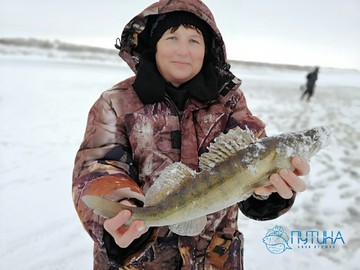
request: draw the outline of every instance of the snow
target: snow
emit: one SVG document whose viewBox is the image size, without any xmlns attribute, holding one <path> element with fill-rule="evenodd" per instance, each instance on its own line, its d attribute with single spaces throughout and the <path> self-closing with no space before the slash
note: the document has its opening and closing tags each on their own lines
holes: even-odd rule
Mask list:
<svg viewBox="0 0 360 270">
<path fill-rule="evenodd" d="M 1 170 L 0 193 L 0 269 L 36 270 L 47 269 L 78 270 L 92 269 L 92 241 L 83 229 L 74 209 L 71 196 L 71 173 L 75 154 L 81 142 L 89 109 L 103 91 L 132 74 L 119 60 L 113 59 L 115 63 L 42 57 L 38 55 L 0 55 L 0 148 Z M 351 70 L 321 69 L 314 99 L 309 103 L 300 101 L 300 85 L 304 84 L 305 71 L 264 67 L 234 65 L 232 71 L 243 80 L 242 88 L 247 98 L 249 108 L 267 124 L 267 134 L 271 135 L 326 125 L 332 130 L 332 142 L 311 159 L 311 173 L 304 178 L 308 185 L 308 190 L 298 195 L 293 208 L 286 214 L 275 220 L 263 222 L 251 220 L 241 215 L 239 226 L 245 237 L 245 269 L 358 269 L 358 259 L 360 255 L 360 237 L 358 229 L 360 224 L 360 212 L 358 208 L 360 201 L 360 160 L 359 156 L 360 122 L 360 72 Z M 272 254 L 266 248 L 262 240 L 266 233 L 277 225 L 284 227 L 285 231 L 298 230 L 340 231 L 346 244 L 338 243 L 334 249 L 292 249 L 280 254 Z"/>
</svg>

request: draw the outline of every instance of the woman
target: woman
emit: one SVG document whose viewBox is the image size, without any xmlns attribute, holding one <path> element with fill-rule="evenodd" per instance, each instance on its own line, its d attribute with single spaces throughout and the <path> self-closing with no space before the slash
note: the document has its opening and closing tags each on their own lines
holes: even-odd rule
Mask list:
<svg viewBox="0 0 360 270">
<path fill-rule="evenodd" d="M 257 188 L 252 197 L 228 208 L 207 216 L 207 224 L 203 232 L 194 237 L 179 236 L 169 231 L 168 227 L 154 228 L 145 228 L 142 221 L 135 221 L 128 226 L 124 225 L 130 216 L 130 211 L 122 211 L 115 217 L 106 221 L 84 205 L 80 198 L 85 195 L 97 195 L 137 207 L 141 207 L 147 190 L 154 182 L 164 168 L 176 161 L 180 161 L 193 169 L 198 170 L 198 158 L 218 135 L 235 127 L 248 128 L 258 137 L 265 136 L 264 124 L 248 110 L 243 94 L 239 88 L 241 81 L 232 74 L 227 63 L 224 43 L 210 11 L 202 2 L 192 0 L 158 1 L 127 23 L 122 35 L 119 54 L 125 60 L 136 75 L 105 91 L 91 109 L 84 140 L 76 157 L 73 179 L 73 195 L 76 208 L 85 228 L 94 240 L 94 269 L 243 269 L 243 238 L 237 227 L 238 209 L 251 218 L 261 220 L 273 219 L 286 212 L 294 202 L 295 193 L 305 190 L 305 183 L 297 176 L 309 173 L 308 163 L 299 157 L 293 158 L 294 172 L 284 169 L 270 177 L 271 186 Z"/>
</svg>

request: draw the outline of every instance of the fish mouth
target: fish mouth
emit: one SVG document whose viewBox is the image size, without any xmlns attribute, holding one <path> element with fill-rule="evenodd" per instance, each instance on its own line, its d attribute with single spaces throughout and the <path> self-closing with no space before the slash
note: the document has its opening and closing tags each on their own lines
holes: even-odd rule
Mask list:
<svg viewBox="0 0 360 270">
<path fill-rule="evenodd" d="M 318 140 L 321 144 L 322 147 L 325 147 L 329 145 L 331 141 L 331 131 L 329 127 L 325 126 L 322 126 L 318 128 L 318 134 L 319 138 Z"/>
<path fill-rule="evenodd" d="M 331 141 L 330 139 L 331 137 L 331 131 L 328 127 L 324 126 L 319 126 L 321 127 L 313 128 L 312 131 L 314 132 L 311 136 L 314 144 L 310 151 L 310 156 L 312 156 L 321 149 L 329 145 Z"/>
</svg>

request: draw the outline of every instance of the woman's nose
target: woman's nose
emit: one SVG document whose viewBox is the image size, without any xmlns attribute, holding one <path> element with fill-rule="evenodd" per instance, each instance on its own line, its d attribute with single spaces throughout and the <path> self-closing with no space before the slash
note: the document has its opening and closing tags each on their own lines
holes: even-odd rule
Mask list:
<svg viewBox="0 0 360 270">
<path fill-rule="evenodd" d="M 182 55 L 187 55 L 189 52 L 189 45 L 185 42 L 180 42 L 178 43 L 177 52 L 176 50 L 177 54 Z"/>
</svg>

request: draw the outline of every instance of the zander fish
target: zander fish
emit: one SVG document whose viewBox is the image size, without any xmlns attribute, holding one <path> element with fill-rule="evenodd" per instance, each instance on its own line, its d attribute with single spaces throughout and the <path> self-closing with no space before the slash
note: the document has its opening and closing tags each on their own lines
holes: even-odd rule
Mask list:
<svg viewBox="0 0 360 270">
<path fill-rule="evenodd" d="M 128 207 L 122 204 L 96 196 L 86 195 L 81 198 L 87 206 L 93 209 L 95 213 L 106 218 L 114 217 L 119 211 L 127 209 L 132 213 L 129 223 L 134 220 L 142 220 L 146 227 L 169 226 L 172 231 L 180 235 L 198 235 L 206 225 L 206 215 L 219 211 L 246 199 L 252 195 L 255 187 L 265 185 L 270 183 L 268 179 L 270 175 L 283 168 L 293 169 L 291 162 L 292 157 L 300 156 L 308 160 L 327 144 L 331 131 L 325 127 L 318 127 L 297 132 L 285 133 L 275 136 L 254 139 L 250 131 L 235 128 L 225 134 L 221 134 L 210 146 L 207 152 L 199 156 L 201 172 L 196 172 L 180 162 L 175 163 L 165 168 L 159 177 L 145 194 L 145 207 Z"/>
</svg>

